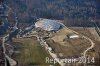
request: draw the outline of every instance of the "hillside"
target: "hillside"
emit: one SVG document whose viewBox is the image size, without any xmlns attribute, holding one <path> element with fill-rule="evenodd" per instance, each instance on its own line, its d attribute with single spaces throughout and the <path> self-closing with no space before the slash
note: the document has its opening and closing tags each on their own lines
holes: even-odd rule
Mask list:
<svg viewBox="0 0 100 66">
<path fill-rule="evenodd" d="M 100 2 L 99 0 L 15 0 L 11 1 L 13 0 L 8 0 L 7 4 L 15 11 L 17 12 L 17 15 L 20 23 L 21 22 L 30 23 L 35 21 L 37 17 L 38 18 L 44 18 L 55 19 L 64 20 L 64 24 L 67 26 L 86 26 L 84 27 L 92 26 L 91 24 L 90 26 L 89 19 L 95 19 L 99 21 L 98 22 L 100 21 L 100 20 L 98 20 L 100 17 L 100 15 L 99 17 L 100 11 L 99 13 L 100 9 L 98 9 L 100 6 L 99 4 Z M 11 18 L 10 19 L 12 22 Z"/>
</svg>

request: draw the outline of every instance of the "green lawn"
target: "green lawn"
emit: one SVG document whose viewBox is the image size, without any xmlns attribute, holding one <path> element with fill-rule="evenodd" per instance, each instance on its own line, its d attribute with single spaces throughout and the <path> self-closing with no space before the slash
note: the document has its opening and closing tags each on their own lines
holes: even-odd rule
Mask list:
<svg viewBox="0 0 100 66">
<path fill-rule="evenodd" d="M 51 64 L 47 64 L 45 61 L 45 58 L 48 57 L 52 58 L 50 56 L 44 48 L 42 47 L 41 46 L 38 41 L 31 39 L 16 39 L 15 41 L 14 39 L 13 45 L 14 45 L 16 50 L 20 51 L 20 53 L 13 54 L 15 55 L 13 57 L 18 61 L 19 65 L 17 66 L 48 66 Z M 54 65 L 57 66 L 58 66 L 58 64 Z"/>
</svg>

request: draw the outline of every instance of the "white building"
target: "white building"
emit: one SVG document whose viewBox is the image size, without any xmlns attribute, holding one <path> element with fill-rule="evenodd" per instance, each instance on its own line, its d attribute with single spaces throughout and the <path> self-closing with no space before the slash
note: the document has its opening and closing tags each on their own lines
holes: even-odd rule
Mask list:
<svg viewBox="0 0 100 66">
<path fill-rule="evenodd" d="M 79 35 L 75 34 L 71 34 L 66 36 L 69 38 L 79 38 Z"/>
</svg>

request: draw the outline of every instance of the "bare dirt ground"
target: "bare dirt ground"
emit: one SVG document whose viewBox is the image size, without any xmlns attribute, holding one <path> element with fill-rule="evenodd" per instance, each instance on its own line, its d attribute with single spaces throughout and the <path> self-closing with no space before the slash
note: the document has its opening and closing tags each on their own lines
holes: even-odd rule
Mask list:
<svg viewBox="0 0 100 66">
<path fill-rule="evenodd" d="M 100 64 L 100 38 L 95 29 L 96 28 L 85 28 L 79 27 L 81 28 L 77 27 L 69 27 L 72 29 L 82 34 L 87 36 L 92 39 L 95 44 L 94 48 L 87 52 L 87 56 L 88 55 L 95 58 L 95 61 L 94 66 L 99 66 Z"/>
<path fill-rule="evenodd" d="M 52 47 L 55 53 L 57 53 L 57 54 L 60 58 L 73 57 L 77 57 L 81 56 L 84 51 L 85 50 L 92 45 L 91 44 L 88 40 L 87 40 L 83 38 L 82 38 L 80 34 L 79 36 L 81 37 L 78 38 L 71 39 L 67 39 L 67 36 L 66 35 L 73 33 L 74 33 L 74 32 L 66 28 L 64 28 L 62 29 L 57 32 L 56 32 L 54 36 L 47 40 L 48 44 Z"/>
</svg>

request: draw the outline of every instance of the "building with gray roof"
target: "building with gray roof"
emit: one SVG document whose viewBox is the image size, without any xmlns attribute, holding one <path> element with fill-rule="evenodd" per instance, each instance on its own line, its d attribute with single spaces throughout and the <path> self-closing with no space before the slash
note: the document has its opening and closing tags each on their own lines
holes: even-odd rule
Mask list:
<svg viewBox="0 0 100 66">
<path fill-rule="evenodd" d="M 41 19 L 35 23 L 35 27 L 38 28 L 42 28 L 43 30 L 50 31 L 56 31 L 60 29 L 61 25 L 57 20 L 45 19 Z"/>
</svg>

